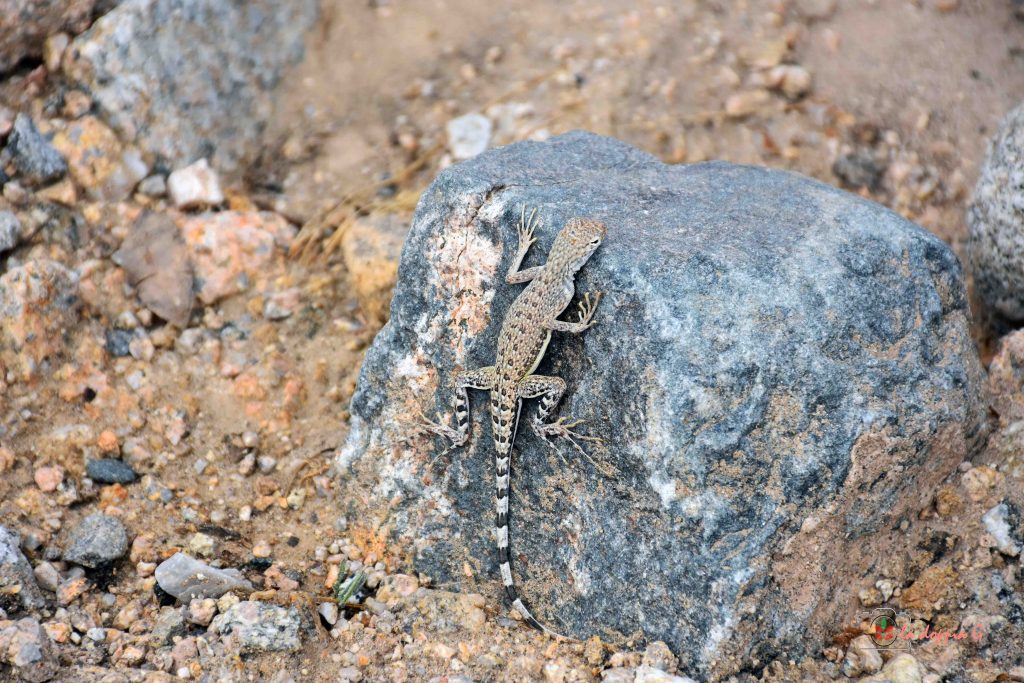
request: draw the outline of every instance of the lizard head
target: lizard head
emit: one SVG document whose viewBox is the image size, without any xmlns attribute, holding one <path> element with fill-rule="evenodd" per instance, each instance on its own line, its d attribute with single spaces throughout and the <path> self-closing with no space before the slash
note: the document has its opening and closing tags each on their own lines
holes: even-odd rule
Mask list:
<svg viewBox="0 0 1024 683">
<path fill-rule="evenodd" d="M 569 220 L 558 234 L 551 252 L 565 254 L 567 264 L 574 273 L 580 270 L 604 239 L 607 233 L 606 226 L 598 220 L 577 217 Z"/>
</svg>

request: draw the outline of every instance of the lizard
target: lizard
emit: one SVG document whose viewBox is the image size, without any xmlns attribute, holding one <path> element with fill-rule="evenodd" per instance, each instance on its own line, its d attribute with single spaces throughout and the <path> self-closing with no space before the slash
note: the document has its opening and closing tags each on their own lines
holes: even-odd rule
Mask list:
<svg viewBox="0 0 1024 683">
<path fill-rule="evenodd" d="M 585 294 L 579 305 L 577 322 L 558 320 L 575 295 L 574 277 L 599 247 L 607 234 L 606 225 L 596 220 L 579 217 L 569 219 L 558 233 L 544 265 L 521 269 L 522 263 L 530 247 L 535 243 L 536 208 L 527 216 L 523 205 L 517 228 L 518 245 L 504 278 L 508 285 L 529 283 L 514 301 L 505 316 L 499 331 L 494 365 L 455 373 L 455 428 L 429 420 L 420 412 L 421 427 L 450 440 L 451 444 L 441 455 L 467 443 L 469 427 L 469 404 L 467 388 L 489 392 L 491 424 L 495 450 L 496 496 L 495 532 L 500 572 L 506 593 L 514 608 L 530 626 L 551 635 L 561 636 L 543 625 L 532 615 L 519 596 L 513 581 L 509 557 L 509 477 L 511 453 L 523 400 L 540 399 L 538 410 L 530 424 L 535 434 L 551 445 L 551 437 L 564 437 L 589 460 L 579 441 L 601 442 L 600 438 L 581 435 L 573 430 L 584 421 L 563 417 L 550 419 L 566 390 L 566 382 L 560 377 L 534 374 L 545 354 L 553 332 L 582 333 L 595 324 L 594 314 L 602 293 Z"/>
</svg>

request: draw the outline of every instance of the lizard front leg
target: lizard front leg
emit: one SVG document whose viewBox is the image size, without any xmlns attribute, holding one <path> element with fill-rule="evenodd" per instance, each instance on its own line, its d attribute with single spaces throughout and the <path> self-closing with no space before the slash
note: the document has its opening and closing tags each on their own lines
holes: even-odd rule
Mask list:
<svg viewBox="0 0 1024 683">
<path fill-rule="evenodd" d="M 518 239 L 517 251 L 507 271 L 505 280 L 507 284 L 519 284 L 527 282 L 538 276 L 543 269 L 543 266 L 532 267 L 522 271 L 518 270 L 531 245 L 537 241 L 533 234 L 540 221 L 536 217 L 537 209 L 533 209 L 527 218 L 525 204 L 522 209 L 519 223 L 517 227 Z"/>
<path fill-rule="evenodd" d="M 555 331 L 573 333 L 581 333 L 593 326 L 596 322 L 594 315 L 602 295 L 600 291 L 593 293 L 593 298 L 590 293 L 585 294 L 583 300 L 578 304 L 579 314 L 578 322 L 568 322 L 555 319 L 548 321 L 545 325 L 547 328 Z"/>
<path fill-rule="evenodd" d="M 462 371 L 455 374 L 455 409 L 456 427 L 453 428 L 428 419 L 420 412 L 420 426 L 428 431 L 445 437 L 452 443 L 445 452 L 465 444 L 468 438 L 469 418 L 469 403 L 467 389 L 491 390 L 495 383 L 495 369 L 492 365 L 474 370 Z"/>
</svg>

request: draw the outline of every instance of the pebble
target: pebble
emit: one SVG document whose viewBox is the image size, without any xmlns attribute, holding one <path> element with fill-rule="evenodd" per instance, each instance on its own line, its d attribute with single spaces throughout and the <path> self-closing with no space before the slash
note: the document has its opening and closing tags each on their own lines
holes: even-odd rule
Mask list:
<svg viewBox="0 0 1024 683">
<path fill-rule="evenodd" d="M 209 165 L 207 159 L 203 158 L 189 166 L 176 170 L 170 174 L 166 182 L 167 191 L 175 207 L 181 209 L 187 209 L 208 206 L 216 206 L 224 202 L 224 197 L 220 184 L 218 175 Z"/>
<path fill-rule="evenodd" d="M 763 89 L 755 89 L 734 94 L 727 98 L 725 105 L 725 111 L 726 115 L 732 118 L 742 118 L 755 113 L 769 103 L 771 98 L 769 93 Z"/>
<path fill-rule="evenodd" d="M 493 125 L 489 118 L 479 113 L 470 113 L 450 120 L 447 124 L 448 147 L 453 157 L 457 160 L 469 159 L 485 151 L 490 143 Z"/>
<path fill-rule="evenodd" d="M 167 183 L 164 175 L 154 174 L 142 180 L 138 186 L 138 192 L 146 196 L 156 198 L 163 197 L 167 191 Z"/>
<path fill-rule="evenodd" d="M 189 542 L 189 549 L 197 555 L 204 557 L 209 557 L 214 554 L 215 546 L 215 542 L 213 538 L 207 534 L 199 532 L 192 536 Z"/>
<path fill-rule="evenodd" d="M 0 524 L 0 599 L 3 599 L 5 607 L 11 610 L 13 601 L 8 601 L 8 595 L 18 595 L 17 603 L 22 609 L 27 610 L 43 607 L 45 603 L 42 595 L 38 589 L 35 575 L 31 566 L 19 547 L 20 537 L 16 534 Z"/>
<path fill-rule="evenodd" d="M 331 627 L 337 623 L 339 616 L 339 609 L 336 602 L 323 602 L 318 607 L 318 613 Z"/>
<path fill-rule="evenodd" d="M 148 167 L 137 150 L 130 147 L 123 147 L 115 132 L 97 117 L 89 115 L 71 122 L 54 136 L 53 145 L 67 161 L 69 173 L 90 199 L 105 201 L 119 201 L 128 198 L 134 188 L 148 173 Z"/>
<path fill-rule="evenodd" d="M 982 517 L 982 521 L 987 531 L 995 539 L 998 550 L 1005 555 L 1015 557 L 1020 554 L 1021 548 L 1011 535 L 1011 527 L 1007 518 L 1009 514 L 1009 507 L 1004 503 L 1000 503 L 987 511 Z"/>
<path fill-rule="evenodd" d="M 5 323 L 0 326 L 0 364 L 6 364 L 8 373 L 14 372 L 26 377 L 35 376 L 43 360 L 67 351 L 63 336 L 80 321 L 81 303 L 78 297 L 78 275 L 56 261 L 39 259 L 28 261 L 14 268 L 9 263 L 7 269 L 0 277 L 0 315 Z"/>
<path fill-rule="evenodd" d="M 54 565 L 47 560 L 38 564 L 33 570 L 34 575 L 37 583 L 43 589 L 56 594 L 61 581 L 60 574 Z"/>
<path fill-rule="evenodd" d="M 88 460 L 86 467 L 86 473 L 93 481 L 104 484 L 124 484 L 134 482 L 138 477 L 137 473 L 127 464 L 121 460 L 110 458 Z"/>
<path fill-rule="evenodd" d="M 163 562 L 157 567 L 155 573 L 157 582 L 164 591 L 184 602 L 199 598 L 217 598 L 233 590 L 252 591 L 252 586 L 236 569 L 216 569 L 184 553 L 179 552 Z"/>
<path fill-rule="evenodd" d="M 267 558 L 271 556 L 272 552 L 272 547 L 265 539 L 259 539 L 254 544 L 252 548 L 252 553 L 255 558 Z"/>
<path fill-rule="evenodd" d="M 843 674 L 851 678 L 864 674 L 875 674 L 881 669 L 883 663 L 878 648 L 867 635 L 860 635 L 852 640 L 848 649 L 842 665 Z"/>
<path fill-rule="evenodd" d="M 43 47 L 43 60 L 49 72 L 54 73 L 60 69 L 61 63 L 64 53 L 70 42 L 70 36 L 66 33 L 60 32 L 48 36 L 44 42 Z"/>
<path fill-rule="evenodd" d="M 209 625 L 217 612 L 217 605 L 216 600 L 208 597 L 203 599 L 194 599 L 190 601 L 188 609 L 188 622 L 205 627 Z"/>
<path fill-rule="evenodd" d="M 184 616 L 184 608 L 168 607 L 162 607 L 154 619 L 152 628 L 150 632 L 150 646 L 159 647 L 172 644 L 175 636 L 183 636 L 186 632 L 186 624 Z"/>
<path fill-rule="evenodd" d="M 270 296 L 266 301 L 263 312 L 264 317 L 269 320 L 282 320 L 291 316 L 300 303 L 301 290 L 297 288 L 293 288 L 277 293 Z"/>
<path fill-rule="evenodd" d="M 92 107 L 92 100 L 87 94 L 79 90 L 69 90 L 64 95 L 64 101 L 62 109 L 62 114 L 69 119 L 77 119 L 88 113 Z"/>
<path fill-rule="evenodd" d="M 99 513 L 95 513 L 87 517 L 77 524 L 70 533 L 63 559 L 70 562 L 92 568 L 111 563 L 124 555 L 128 548 L 128 535 L 123 523 L 117 518 Z"/>
<path fill-rule="evenodd" d="M 799 65 L 783 64 L 773 68 L 768 72 L 767 82 L 770 87 L 780 91 L 788 98 L 794 100 L 806 95 L 812 88 L 812 76 L 807 69 Z"/>
<path fill-rule="evenodd" d="M 34 481 L 41 491 L 49 493 L 54 491 L 59 487 L 63 480 L 65 473 L 64 469 L 59 466 L 56 465 L 37 468 L 34 473 Z"/>
<path fill-rule="evenodd" d="M 22 224 L 16 215 L 9 211 L 0 211 L 0 253 L 13 249 L 18 243 L 22 235 Z"/>
<path fill-rule="evenodd" d="M 19 113 L 16 117 L 8 141 L 6 149 L 10 151 L 12 160 L 21 178 L 31 185 L 43 185 L 58 180 L 66 174 L 68 169 L 65 160 L 44 136 L 40 134 L 33 122 L 25 113 Z"/>
<path fill-rule="evenodd" d="M 923 672 L 921 666 L 913 655 L 902 653 L 896 655 L 886 663 L 881 672 L 867 678 L 861 679 L 861 683 L 922 683 Z"/>
<path fill-rule="evenodd" d="M 218 632 L 232 645 L 243 653 L 266 651 L 281 652 L 298 650 L 301 646 L 299 632 L 301 621 L 298 611 L 294 608 L 285 608 L 271 603 L 256 601 L 242 601 L 228 609 L 226 613 L 218 615 L 211 624 L 211 630 Z"/>
</svg>

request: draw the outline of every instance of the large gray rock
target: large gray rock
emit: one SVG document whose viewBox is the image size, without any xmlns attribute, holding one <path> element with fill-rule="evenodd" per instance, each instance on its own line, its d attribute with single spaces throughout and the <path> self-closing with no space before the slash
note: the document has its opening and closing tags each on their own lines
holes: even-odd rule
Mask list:
<svg viewBox="0 0 1024 683">
<path fill-rule="evenodd" d="M 302 56 L 304 35 L 318 15 L 317 0 L 234 2 L 230 0 L 126 0 L 72 42 L 66 69 L 71 77 L 91 93 L 102 116 L 120 134 L 124 142 L 135 142 L 168 169 L 210 156 L 220 168 L 230 170 L 255 149 L 272 109 L 272 92 L 281 80 L 286 67 Z"/>
<path fill-rule="evenodd" d="M 37 609 L 45 606 L 45 601 L 39 589 L 31 566 L 19 547 L 20 540 L 17 534 L 0 524 L 0 609 L 12 612 Z"/>
<path fill-rule="evenodd" d="M 606 475 L 561 443 L 566 463 L 524 427 L 519 430 L 512 467 L 511 545 L 516 582 L 541 621 L 572 636 L 636 634 L 667 642 L 681 659 L 680 669 L 712 678 L 818 648 L 857 604 L 854 592 L 896 523 L 928 504 L 934 487 L 984 436 L 985 404 L 978 398 L 982 372 L 968 329 L 968 307 L 959 263 L 943 241 L 878 205 L 796 174 L 720 163 L 670 167 L 621 142 L 577 132 L 543 143 L 520 143 L 492 151 L 444 171 L 422 196 L 403 254 L 389 322 L 367 353 L 352 406 L 351 432 L 337 463 L 354 495 L 346 499 L 354 515 L 368 490 L 370 507 L 388 501 L 386 526 L 411 549 L 418 569 L 442 583 L 465 581 L 464 562 L 492 580 L 494 602 L 501 600 L 493 538 L 493 445 L 484 396 L 472 396 L 470 444 L 431 463 L 446 444 L 409 426 L 416 409 L 451 418 L 451 372 L 493 364 L 496 334 L 506 309 L 523 287 L 505 285 L 502 278 L 516 247 L 514 227 L 522 205 L 538 207 L 544 223 L 526 265 L 541 264 L 557 230 L 573 215 L 593 216 L 608 225 L 607 240 L 578 276 L 577 292 L 603 290 L 595 327 L 580 335 L 555 334 L 539 372 L 565 377 L 569 388 L 560 413 L 590 420 L 582 429 L 608 442 L 591 451 Z"/>
<path fill-rule="evenodd" d="M 63 555 L 63 560 L 91 568 L 96 568 L 110 564 L 124 555 L 128 547 L 128 535 L 124 525 L 118 518 L 95 512 L 81 520 L 69 533 Z"/>
<path fill-rule="evenodd" d="M 969 232 L 969 253 L 976 287 L 984 302 L 1009 320 L 1024 320 L 1024 103 L 1008 114 L 1002 122 L 1000 129 L 992 140 L 967 212 Z"/>
</svg>

